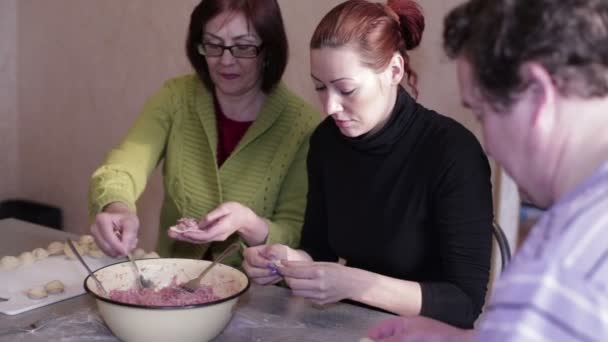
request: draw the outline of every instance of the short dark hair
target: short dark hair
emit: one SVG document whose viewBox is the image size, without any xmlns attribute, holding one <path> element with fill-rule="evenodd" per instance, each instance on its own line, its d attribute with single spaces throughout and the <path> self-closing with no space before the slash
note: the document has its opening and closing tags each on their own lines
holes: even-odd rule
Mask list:
<svg viewBox="0 0 608 342">
<path fill-rule="evenodd" d="M 529 84 L 520 73 L 520 67 L 527 62 L 538 62 L 546 69 L 559 92 L 565 96 L 574 96 L 584 98 L 602 97 L 608 95 L 608 0 L 470 0 L 450 12 L 444 21 L 444 48 L 451 58 L 462 56 L 471 63 L 474 77 L 479 84 L 485 97 L 495 104 L 508 107 Z"/>
<path fill-rule="evenodd" d="M 202 43 L 203 29 L 210 20 L 221 13 L 230 11 L 241 12 L 249 20 L 261 39 L 263 44 L 262 58 L 263 58 L 261 75 L 262 79 L 261 90 L 268 94 L 280 81 L 286 68 L 288 56 L 288 43 L 280 9 L 276 0 L 202 0 L 194 9 L 191 16 L 186 44 L 186 51 L 189 60 L 202 82 L 211 92 L 215 87 L 210 77 L 207 63 L 205 57 L 198 52 L 198 45 Z"/>
</svg>

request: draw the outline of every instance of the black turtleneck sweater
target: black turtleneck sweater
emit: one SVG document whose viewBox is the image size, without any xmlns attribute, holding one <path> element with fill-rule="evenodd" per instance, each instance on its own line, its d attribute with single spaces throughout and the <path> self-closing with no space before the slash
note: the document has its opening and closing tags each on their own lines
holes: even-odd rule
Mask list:
<svg viewBox="0 0 608 342">
<path fill-rule="evenodd" d="M 491 225 L 493 217 L 490 167 L 482 148 L 472 133 L 455 121 L 423 107 L 400 88 L 394 109 L 386 125 L 372 136 L 349 138 L 342 135 L 332 119 L 328 118 L 322 122 L 311 137 L 308 161 L 309 193 L 300 247 L 318 261 L 337 261 L 339 257 L 347 260 L 347 265 L 391 277 L 420 283 L 422 290 L 422 315 L 465 328 L 471 328 L 483 305 L 488 281 L 491 253 Z"/>
</svg>

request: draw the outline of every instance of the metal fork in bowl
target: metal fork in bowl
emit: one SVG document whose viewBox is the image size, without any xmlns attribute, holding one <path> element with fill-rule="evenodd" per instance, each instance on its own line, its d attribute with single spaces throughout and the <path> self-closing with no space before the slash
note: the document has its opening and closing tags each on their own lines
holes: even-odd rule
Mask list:
<svg viewBox="0 0 608 342">
<path fill-rule="evenodd" d="M 203 277 L 216 265 L 221 262 L 224 258 L 232 254 L 240 249 L 240 243 L 237 242 L 232 244 L 228 247 L 208 266 L 195 278 L 190 280 L 184 284 L 180 285 L 180 288 L 189 292 L 195 292 L 200 286 L 200 282 Z"/>
<path fill-rule="evenodd" d="M 133 258 L 130 252 L 128 252 L 127 257 L 133 267 L 135 272 L 135 276 L 136 280 L 135 281 L 137 285 L 140 289 L 147 288 L 153 288 L 154 284 L 151 280 L 144 278 L 137 264 Z M 114 231 L 116 235 L 120 238 L 121 234 L 120 227 L 114 222 L 112 222 Z"/>
</svg>

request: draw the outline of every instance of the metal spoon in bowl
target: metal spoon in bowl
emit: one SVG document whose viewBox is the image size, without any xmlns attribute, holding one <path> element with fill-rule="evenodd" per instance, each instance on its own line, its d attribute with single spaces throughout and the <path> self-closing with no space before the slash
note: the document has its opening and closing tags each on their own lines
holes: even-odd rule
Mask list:
<svg viewBox="0 0 608 342">
<path fill-rule="evenodd" d="M 232 244 L 228 247 L 208 266 L 199 274 L 199 276 L 181 285 L 180 288 L 189 292 L 195 292 L 200 286 L 200 282 L 205 275 L 216 265 L 221 262 L 224 258 L 232 254 L 240 249 L 240 243 L 237 242 Z"/>
<path fill-rule="evenodd" d="M 82 265 L 85 267 L 89 274 L 95 282 L 102 295 L 108 297 L 108 293 L 99 280 L 91 270 L 83 259 L 82 257 L 70 239 L 68 238 L 66 241 L 68 245 Z"/>
<path fill-rule="evenodd" d="M 127 253 L 127 257 L 134 269 L 135 273 L 136 282 L 137 286 L 141 289 L 146 288 L 153 288 L 154 284 L 151 280 L 144 278 L 136 263 L 131 254 L 132 253 Z M 121 233 L 121 232 L 119 228 L 115 222 L 113 222 L 113 227 L 116 234 L 120 239 Z"/>
</svg>

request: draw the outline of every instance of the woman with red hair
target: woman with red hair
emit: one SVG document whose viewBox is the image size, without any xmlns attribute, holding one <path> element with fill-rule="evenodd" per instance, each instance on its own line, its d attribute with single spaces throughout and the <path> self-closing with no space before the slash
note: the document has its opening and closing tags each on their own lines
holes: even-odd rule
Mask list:
<svg viewBox="0 0 608 342">
<path fill-rule="evenodd" d="M 244 267 L 253 280 L 261 284 L 273 283 L 284 279 L 295 294 L 321 304 L 347 299 L 401 315 L 425 315 L 462 327 L 472 327 L 483 306 L 489 274 L 491 247 L 492 199 L 489 164 L 483 150 L 473 134 L 454 120 L 425 108 L 416 102 L 416 75 L 409 64 L 408 51 L 420 45 L 424 26 L 424 18 L 418 5 L 410 0 L 396 0 L 383 4 L 360 0 L 351 0 L 338 5 L 322 19 L 311 40 L 311 76 L 327 117 L 312 134 L 308 159 L 309 192 L 301 242 L 298 250 L 282 245 L 258 246 L 246 250 Z M 405 77 L 414 97 L 400 85 Z"/>
</svg>

